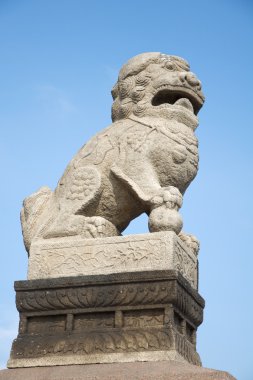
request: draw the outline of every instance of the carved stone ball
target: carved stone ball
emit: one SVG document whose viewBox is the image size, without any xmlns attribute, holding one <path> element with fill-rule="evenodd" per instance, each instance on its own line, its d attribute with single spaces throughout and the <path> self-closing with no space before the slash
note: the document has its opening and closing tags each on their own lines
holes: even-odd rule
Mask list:
<svg viewBox="0 0 253 380">
<path fill-rule="evenodd" d="M 166 231 L 170 230 L 175 232 L 177 235 L 181 230 L 183 225 L 183 221 L 181 216 L 176 209 L 168 209 L 165 205 L 161 205 L 163 206 L 158 207 L 151 211 L 150 215 L 149 216 L 149 220 L 148 224 L 150 232 Z"/>
</svg>

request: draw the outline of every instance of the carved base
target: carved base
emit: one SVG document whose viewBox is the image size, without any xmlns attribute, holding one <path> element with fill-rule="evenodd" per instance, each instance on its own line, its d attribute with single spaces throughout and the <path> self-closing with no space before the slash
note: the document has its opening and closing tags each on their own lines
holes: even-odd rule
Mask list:
<svg viewBox="0 0 253 380">
<path fill-rule="evenodd" d="M 168 270 L 172 269 L 179 270 L 196 290 L 198 287 L 198 264 L 196 255 L 174 232 L 166 231 L 153 233 L 101 238 L 97 239 L 86 239 L 79 236 L 66 237 L 62 238 L 42 239 L 33 242 L 30 251 L 28 275 L 29 280 L 48 278 L 53 278 L 86 275 L 96 275 L 139 271 Z"/>
<path fill-rule="evenodd" d="M 18 337 L 13 343 L 10 359 L 8 363 L 8 368 L 75 364 L 118 362 L 137 361 L 180 360 L 199 365 L 201 364 L 199 356 L 196 351 L 196 331 L 203 318 L 204 301 L 201 297 L 182 276 L 178 271 L 172 270 L 160 270 L 162 271 L 122 273 L 99 276 L 91 276 L 69 277 L 54 279 L 20 281 L 15 283 L 17 308 L 20 313 L 20 323 Z"/>
</svg>

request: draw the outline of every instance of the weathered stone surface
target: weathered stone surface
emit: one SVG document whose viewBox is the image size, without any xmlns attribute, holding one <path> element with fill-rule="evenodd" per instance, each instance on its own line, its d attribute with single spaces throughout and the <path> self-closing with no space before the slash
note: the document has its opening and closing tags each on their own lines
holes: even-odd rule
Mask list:
<svg viewBox="0 0 253 380">
<path fill-rule="evenodd" d="M 0 371 L 0 380 L 74 380 L 160 380 L 235 380 L 235 378 L 226 372 L 209 369 L 177 361 L 160 361 L 156 362 L 146 362 L 103 364 L 62 366 L 30 368 L 24 368 L 4 370 Z"/>
<path fill-rule="evenodd" d="M 182 232 L 183 221 L 178 211 L 182 205 L 183 195 L 198 171 L 198 142 L 194 132 L 198 125 L 197 114 L 204 101 L 200 82 L 190 70 L 188 63 L 181 58 L 157 53 L 145 53 L 131 59 L 121 69 L 118 80 L 112 91 L 113 100 L 112 115 L 113 124 L 99 133 L 80 149 L 68 166 L 54 191 L 45 186 L 25 199 L 21 213 L 22 228 L 25 246 L 30 256 L 29 263 L 28 281 L 16 282 L 16 302 L 20 315 L 19 334 L 13 343 L 8 368 L 37 367 L 28 369 L 23 368 L 0 371 L 0 379 L 33 379 L 62 380 L 73 379 L 233 379 L 224 372 L 203 369 L 189 364 L 202 365 L 196 349 L 196 331 L 203 319 L 204 301 L 196 290 L 198 285 L 198 267 L 197 256 L 199 244 L 195 237 Z M 133 219 L 145 212 L 149 217 L 150 234 L 121 237 L 121 233 Z M 115 363 L 106 365 L 90 365 L 90 363 Z"/>
<path fill-rule="evenodd" d="M 45 366 L 54 365 L 135 361 L 180 360 L 200 365 L 200 360 L 196 350 L 196 330 L 203 318 L 204 301 L 199 295 L 177 271 L 147 271 L 98 276 L 87 276 L 42 280 L 35 280 L 17 282 L 15 286 L 17 294 L 17 307 L 20 313 L 19 335 L 13 343 L 10 359 L 8 363 L 9 367 Z"/>
<path fill-rule="evenodd" d="M 28 279 L 36 279 L 82 275 L 115 273 L 151 270 L 176 269 L 184 276 L 195 289 L 197 288 L 198 276 L 198 266 L 196 254 L 173 232 L 161 232 L 150 234 L 132 235 L 121 237 L 112 237 L 97 239 L 85 239 L 80 237 L 74 240 L 71 236 L 61 239 L 39 240 L 31 244 L 29 263 Z"/>
<path fill-rule="evenodd" d="M 39 240 L 48 241 L 55 239 L 61 240 L 67 236 L 78 242 L 80 236 L 84 238 L 98 238 L 119 235 L 127 226 L 132 219 L 145 212 L 149 215 L 149 227 L 151 232 L 173 231 L 178 235 L 182 227 L 182 219 L 178 212 L 182 204 L 182 196 L 198 171 L 198 144 L 194 131 L 198 124 L 197 114 L 204 101 L 200 82 L 190 70 L 188 63 L 181 58 L 157 53 L 144 53 L 129 60 L 121 69 L 118 80 L 112 91 L 114 102 L 112 108 L 113 124 L 99 133 L 80 149 L 67 168 L 54 192 L 45 186 L 25 200 L 21 215 L 24 240 L 27 250 L 30 251 L 31 244 Z M 183 240 L 193 248 L 197 249 L 196 239 L 182 235 Z"/>
</svg>

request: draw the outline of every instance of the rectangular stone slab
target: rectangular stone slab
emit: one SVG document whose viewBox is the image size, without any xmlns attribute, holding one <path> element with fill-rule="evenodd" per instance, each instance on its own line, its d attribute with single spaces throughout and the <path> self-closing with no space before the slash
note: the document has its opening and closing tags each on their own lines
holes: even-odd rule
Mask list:
<svg viewBox="0 0 253 380">
<path fill-rule="evenodd" d="M 9 368 L 36 366 L 46 366 L 97 363 L 135 361 L 179 360 L 199 365 L 200 360 L 196 350 L 196 331 L 203 319 L 204 300 L 189 284 L 178 271 L 174 270 L 152 271 L 69 277 L 22 281 L 15 282 L 17 308 L 20 314 L 19 333 L 12 346 L 11 356 L 8 364 Z"/>
<path fill-rule="evenodd" d="M 78 365 L 46 367 L 28 368 L 5 370 L 0 370 L 0 380 L 56 380 L 124 380 L 237 380 L 233 376 L 226 372 L 209 369 L 177 361 L 168 361 L 124 363 L 102 364 Z"/>
<path fill-rule="evenodd" d="M 67 237 L 59 239 L 38 240 L 32 244 L 30 252 L 28 275 L 28 279 L 32 279 L 53 278 L 71 276 L 104 274 L 128 272 L 170 269 L 176 269 L 183 275 L 193 288 L 197 289 L 198 283 L 198 264 L 196 255 L 190 249 L 174 232 L 159 232 L 155 233 L 104 238 L 98 239 L 86 239 L 79 237 Z"/>
</svg>

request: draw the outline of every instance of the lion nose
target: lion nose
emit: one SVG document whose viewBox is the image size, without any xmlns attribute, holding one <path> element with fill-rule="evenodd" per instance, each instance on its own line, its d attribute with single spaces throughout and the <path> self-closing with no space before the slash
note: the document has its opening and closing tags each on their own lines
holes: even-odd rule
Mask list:
<svg viewBox="0 0 253 380">
<path fill-rule="evenodd" d="M 190 86 L 197 88 L 197 90 L 201 91 L 201 83 L 196 76 L 192 73 L 187 73 L 186 78 L 186 80 Z"/>
<path fill-rule="evenodd" d="M 196 87 L 199 90 L 201 90 L 201 83 L 198 79 L 193 73 L 189 72 L 185 73 L 181 73 L 180 78 L 182 82 L 186 82 L 185 81 L 192 87 Z"/>
</svg>

